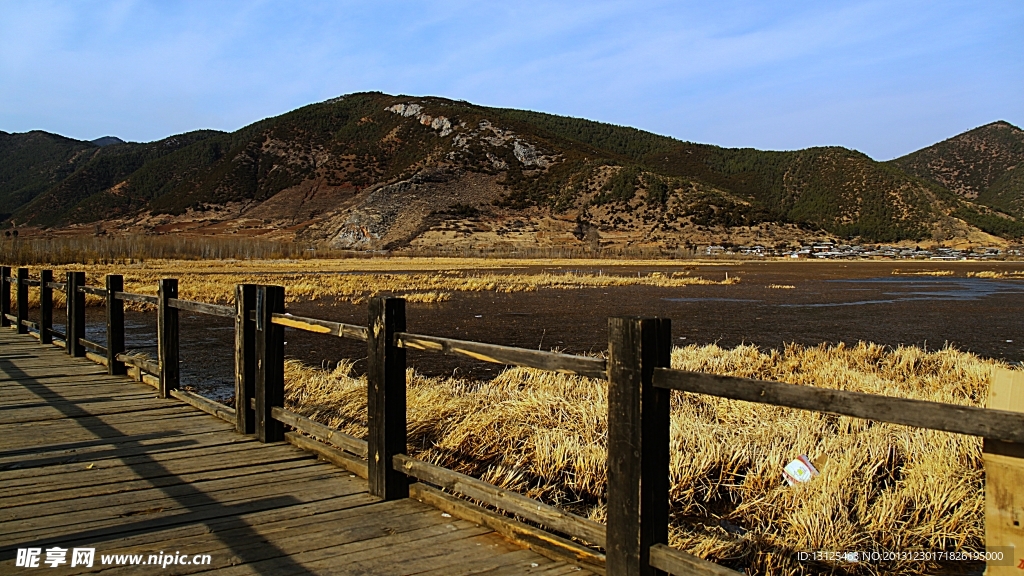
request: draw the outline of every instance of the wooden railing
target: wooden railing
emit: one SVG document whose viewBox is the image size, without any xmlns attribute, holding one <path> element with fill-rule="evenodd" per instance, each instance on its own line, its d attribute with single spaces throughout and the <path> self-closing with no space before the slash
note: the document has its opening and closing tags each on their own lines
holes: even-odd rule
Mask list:
<svg viewBox="0 0 1024 576">
<path fill-rule="evenodd" d="M 69 272 L 64 283 L 53 282 L 51 271 L 43 270 L 38 281 L 30 280 L 24 267 L 17 270 L 17 315 L 10 315 L 10 268 L 0 268 L 0 322 L 23 333 L 35 331 L 43 344 L 56 339 L 72 356 L 85 356 L 108 367 L 110 374 L 125 374 L 156 387 L 162 397 L 174 397 L 234 424 L 238 433 L 255 435 L 262 442 L 288 441 L 368 480 L 369 492 L 387 501 L 412 496 L 450 513 L 485 525 L 550 557 L 570 558 L 593 570 L 615 575 L 656 574 L 734 575 L 739 573 L 668 546 L 670 392 L 675 390 L 978 436 L 988 440 L 1024 446 L 1024 414 L 670 369 L 671 325 L 667 318 L 609 318 L 608 360 L 424 335 L 406 332 L 405 300 L 398 298 L 372 298 L 366 326 L 292 315 L 285 310 L 285 288 L 278 286 L 237 285 L 234 307 L 178 299 L 177 279 L 160 279 L 157 297 L 125 293 L 121 275 L 106 275 L 105 288 L 86 286 L 84 272 Z M 602 524 L 465 475 L 406 455 L 406 350 L 437 352 L 505 365 L 523 366 L 608 381 L 607 524 Z M 367 439 L 356 438 L 284 408 L 284 328 L 367 342 Z M 235 405 L 230 407 L 179 388 L 178 310 L 235 319 Z M 124 353 L 124 300 L 157 307 L 158 360 Z M 105 297 L 107 325 L 106 347 L 85 339 L 85 293 Z M 67 331 L 62 335 L 52 328 L 52 291 L 56 289 L 67 292 Z M 27 320 L 29 286 L 40 287 L 42 307 L 38 324 Z"/>
</svg>

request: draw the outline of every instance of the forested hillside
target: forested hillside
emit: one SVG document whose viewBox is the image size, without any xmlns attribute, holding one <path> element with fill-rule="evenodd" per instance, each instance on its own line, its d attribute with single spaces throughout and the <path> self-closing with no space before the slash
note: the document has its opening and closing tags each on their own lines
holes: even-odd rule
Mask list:
<svg viewBox="0 0 1024 576">
<path fill-rule="evenodd" d="M 197 131 L 146 144 L 114 143 L 103 147 L 40 132 L 0 135 L 0 211 L 13 223 L 46 226 L 131 218 L 146 214 L 189 215 L 226 205 L 309 236 L 362 245 L 398 245 L 450 221 L 473 215 L 495 218 L 544 216 L 576 221 L 581 239 L 587 228 L 607 232 L 622 228 L 677 234 L 763 225 L 788 226 L 871 242 L 943 238 L 973 227 L 1008 238 L 1024 237 L 1022 171 L 1016 169 L 1024 160 L 1024 131 L 1005 123 L 991 124 L 886 164 L 839 146 L 782 152 L 724 148 L 681 141 L 631 128 L 528 111 L 490 108 L 439 98 L 360 93 L 308 106 L 231 132 Z"/>
</svg>

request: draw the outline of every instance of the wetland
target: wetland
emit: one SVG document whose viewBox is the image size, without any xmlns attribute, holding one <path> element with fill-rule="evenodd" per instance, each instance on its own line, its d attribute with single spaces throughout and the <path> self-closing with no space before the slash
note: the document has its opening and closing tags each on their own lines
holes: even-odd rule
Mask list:
<svg viewBox="0 0 1024 576">
<path fill-rule="evenodd" d="M 434 302 L 417 302 L 413 297 L 407 306 L 408 331 L 522 347 L 585 354 L 599 354 L 606 346 L 608 316 L 655 316 L 671 318 L 676 346 L 716 343 L 723 348 L 749 343 L 763 349 L 778 349 L 790 343 L 805 345 L 870 342 L 892 347 L 914 346 L 930 350 L 950 346 L 984 357 L 1015 363 L 1024 362 L 1024 274 L 1024 263 L 1010 262 L 758 261 L 721 263 L 656 261 L 636 263 L 565 261 L 465 262 L 447 268 L 445 260 L 428 260 L 421 266 L 404 261 L 393 269 L 378 259 L 372 267 L 373 274 L 389 276 L 387 293 L 402 295 L 402 275 L 457 274 L 463 278 L 609 277 L 637 279 L 637 283 L 586 287 L 539 287 L 518 292 L 496 289 L 450 290 Z M 233 326 L 230 320 L 181 312 L 182 382 L 219 399 L 231 394 Z M 365 344 L 287 329 L 286 355 L 314 366 L 332 366 L 347 358 L 359 372 Z M 326 293 L 289 302 L 286 308 L 294 314 L 365 325 L 366 299 L 340 300 Z M 498 366 L 424 353 L 410 353 L 410 364 L 428 375 L 456 375 L 486 379 L 501 371 Z M 126 326 L 129 349 L 155 354 L 155 314 L 150 311 L 129 311 Z M 276 272 L 248 263 L 238 273 L 261 273 L 271 283 L 278 273 L 287 289 L 296 272 Z M 89 338 L 103 339 L 103 312 L 102 307 L 90 309 Z M 674 276 L 705 279 L 710 282 L 665 286 L 657 280 Z M 328 270 L 310 270 L 309 275 L 361 275 L 360 270 Z M 222 273 L 230 274 L 233 268 L 227 263 Z"/>
</svg>

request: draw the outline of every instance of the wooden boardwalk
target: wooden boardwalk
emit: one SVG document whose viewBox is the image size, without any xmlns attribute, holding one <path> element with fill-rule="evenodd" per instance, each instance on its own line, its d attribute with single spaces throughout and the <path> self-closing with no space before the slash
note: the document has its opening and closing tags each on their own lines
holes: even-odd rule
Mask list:
<svg viewBox="0 0 1024 576">
<path fill-rule="evenodd" d="M 209 565 L 169 565 L 160 573 L 286 574 L 590 574 L 574 564 L 554 561 L 511 543 L 487 528 L 451 516 L 413 499 L 381 502 L 367 493 L 367 482 L 289 444 L 263 444 L 235 432 L 232 425 L 173 399 L 158 399 L 153 388 L 124 377 L 107 375 L 104 368 L 86 359 L 70 357 L 29 337 L 0 330 L 0 574 L 33 573 L 34 569 L 15 567 L 18 548 L 42 548 L 39 566 L 47 574 L 72 574 L 93 572 L 139 574 L 139 565 L 102 564 L 103 556 L 138 555 L 145 565 L 151 555 L 209 555 Z M 73 548 L 95 548 L 94 567 L 70 567 Z M 67 549 L 66 563 L 54 569 L 45 564 L 47 548 Z"/>
</svg>

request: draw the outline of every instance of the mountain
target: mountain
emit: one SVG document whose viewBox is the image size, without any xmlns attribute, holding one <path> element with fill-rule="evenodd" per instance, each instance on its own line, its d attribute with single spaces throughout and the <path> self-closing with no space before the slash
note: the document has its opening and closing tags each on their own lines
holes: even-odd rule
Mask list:
<svg viewBox="0 0 1024 576">
<path fill-rule="evenodd" d="M 161 165 L 160 160 L 167 155 L 220 133 L 212 131 L 197 131 L 146 144 L 129 143 L 113 146 L 100 146 L 90 143 L 81 143 L 87 146 L 76 160 L 74 170 L 21 205 L 15 213 L 15 221 L 46 225 L 57 225 L 68 222 L 89 222 L 137 212 L 147 207 L 144 202 L 135 202 L 121 191 L 128 179 L 141 183 L 141 188 L 147 192 L 146 184 L 154 185 L 145 177 Z M 189 165 L 176 165 L 173 169 L 162 174 L 160 180 L 164 185 L 188 170 Z M 39 178 L 45 177 L 47 173 L 40 173 Z M 96 199 L 104 200 L 97 206 Z"/>
<path fill-rule="evenodd" d="M 87 143 L 40 131 L 36 131 L 20 134 L 11 134 L 0 131 L 0 214 L 7 220 L 13 212 L 50 188 L 57 185 L 74 172 L 78 166 L 87 161 L 95 147 Z"/>
<path fill-rule="evenodd" d="M 892 163 L 907 172 L 938 184 L 965 198 L 971 199 L 980 204 L 1024 218 L 1024 130 L 1003 121 L 999 121 L 982 126 L 892 161 Z"/>
<path fill-rule="evenodd" d="M 685 142 L 631 128 L 535 112 L 484 107 L 440 98 L 361 93 L 329 100 L 261 121 L 232 133 L 198 131 L 147 144 L 126 143 L 103 147 L 43 133 L 0 134 L 0 206 L 16 223 L 51 226 L 104 221 L 121 228 L 151 232 L 227 233 L 301 238 L 356 248 L 553 244 L 678 246 L 726 239 L 781 244 L 816 232 L 866 241 L 949 240 L 987 232 L 1011 238 L 1024 236 L 1024 226 L 1016 209 L 1021 181 L 1014 163 L 1020 130 L 1006 123 L 995 123 L 885 164 L 856 151 L 834 146 L 779 153 Z M 972 150 L 970 175 L 959 163 L 967 150 Z"/>
<path fill-rule="evenodd" d="M 105 136 L 89 141 L 95 145 L 101 147 L 120 144 L 124 144 L 126 142 L 115 136 Z"/>
</svg>

